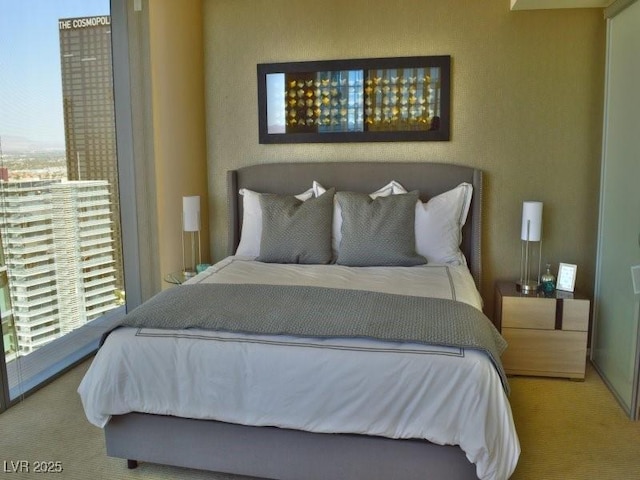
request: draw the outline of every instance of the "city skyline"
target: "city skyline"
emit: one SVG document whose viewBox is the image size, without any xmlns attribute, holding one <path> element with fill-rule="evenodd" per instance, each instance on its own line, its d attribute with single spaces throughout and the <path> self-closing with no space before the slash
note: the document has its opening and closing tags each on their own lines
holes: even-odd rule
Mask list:
<svg viewBox="0 0 640 480">
<path fill-rule="evenodd" d="M 85 17 L 110 14 L 109 0 L 87 2 L 83 0 L 44 0 L 16 1 L 0 0 L 0 86 L 0 135 L 3 151 L 16 151 L 14 145 L 21 143 L 43 149 L 65 149 L 64 133 L 59 31 L 59 20 L 64 18 Z"/>
<path fill-rule="evenodd" d="M 0 0 L 0 195 L 0 294 L 5 355 L 25 355 L 96 318 L 124 302 L 123 288 L 112 80 L 109 0 L 59 0 L 31 0 L 27 2 Z"/>
</svg>

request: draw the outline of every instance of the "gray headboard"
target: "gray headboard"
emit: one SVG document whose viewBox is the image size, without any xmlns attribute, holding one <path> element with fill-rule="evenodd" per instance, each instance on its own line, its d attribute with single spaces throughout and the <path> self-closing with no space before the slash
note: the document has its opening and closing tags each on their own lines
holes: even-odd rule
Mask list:
<svg viewBox="0 0 640 480">
<path fill-rule="evenodd" d="M 420 162 L 319 162 L 315 163 L 265 163 L 241 168 L 227 172 L 229 219 L 229 238 L 228 249 L 229 255 L 234 253 L 239 243 L 242 219 L 242 202 L 237 190 L 244 188 L 263 193 L 297 194 L 309 189 L 314 179 L 327 188 L 334 187 L 338 190 L 345 190 L 363 192 L 373 192 L 392 180 L 398 181 L 408 190 L 418 190 L 423 201 L 453 188 L 462 182 L 472 183 L 474 189 L 473 198 L 467 221 L 463 229 L 463 240 L 461 248 L 466 257 L 477 287 L 480 288 L 481 268 L 482 178 L 482 170 L 460 165 Z"/>
</svg>

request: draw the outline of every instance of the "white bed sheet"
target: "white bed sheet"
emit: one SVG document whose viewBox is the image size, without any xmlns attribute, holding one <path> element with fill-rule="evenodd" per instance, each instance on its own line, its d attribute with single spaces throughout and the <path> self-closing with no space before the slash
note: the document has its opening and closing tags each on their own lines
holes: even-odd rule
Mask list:
<svg viewBox="0 0 640 480">
<path fill-rule="evenodd" d="M 216 420 L 247 425 L 273 426 L 325 433 L 355 433 L 398 438 L 422 438 L 438 444 L 460 445 L 482 479 L 507 479 L 515 469 L 520 450 L 509 404 L 498 375 L 487 356 L 475 350 L 377 341 L 364 339 L 318 339 L 249 335 L 191 330 L 171 331 L 123 328 L 110 333 L 78 389 L 89 422 L 101 427 L 107 423 L 111 415 L 140 412 Z M 266 264 L 229 257 L 192 279 L 188 283 L 277 283 L 365 289 L 383 292 L 456 299 L 481 307 L 481 301 L 467 268 L 431 265 L 405 268 L 284 265 Z"/>
</svg>

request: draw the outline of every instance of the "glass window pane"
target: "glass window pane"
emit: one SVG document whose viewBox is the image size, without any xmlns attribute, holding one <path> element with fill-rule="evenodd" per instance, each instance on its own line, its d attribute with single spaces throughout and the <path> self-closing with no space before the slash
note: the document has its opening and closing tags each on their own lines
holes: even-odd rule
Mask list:
<svg viewBox="0 0 640 480">
<path fill-rule="evenodd" d="M 116 149 L 111 40 L 110 0 L 3 0 L 0 4 L 0 125 L 0 305 L 10 397 L 14 398 L 94 350 L 100 336 L 124 310 L 124 287 Z"/>
</svg>

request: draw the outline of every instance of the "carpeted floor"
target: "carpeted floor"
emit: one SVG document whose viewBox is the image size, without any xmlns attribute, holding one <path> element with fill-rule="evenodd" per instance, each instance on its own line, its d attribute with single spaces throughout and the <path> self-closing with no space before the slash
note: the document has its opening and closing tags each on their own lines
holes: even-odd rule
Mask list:
<svg viewBox="0 0 640 480">
<path fill-rule="evenodd" d="M 588 366 L 586 382 L 575 382 L 562 379 L 523 377 L 510 377 L 512 393 L 510 400 L 522 450 L 519 464 L 511 480 L 579 480 L 585 479 L 602 480 L 640 480 L 640 422 L 632 422 L 626 415 L 592 367 Z"/>
<path fill-rule="evenodd" d="M 512 389 L 511 402 L 522 448 L 521 459 L 512 480 L 571 480 L 576 479 L 613 480 L 640 479 L 640 423 L 629 421 L 597 374 L 589 367 L 586 382 L 573 382 L 569 380 L 516 377 L 510 379 Z M 141 463 L 136 470 L 127 470 L 125 461 L 105 456 L 102 431 L 86 422 L 76 389 L 88 365 L 87 361 L 0 416 L 0 480 L 47 478 L 82 480 L 144 479 L 149 480 L 181 479 L 240 480 L 246 478 Z M 62 462 L 62 474 L 8 473 L 2 470 L 13 468 L 11 464 L 21 460 Z"/>
</svg>

